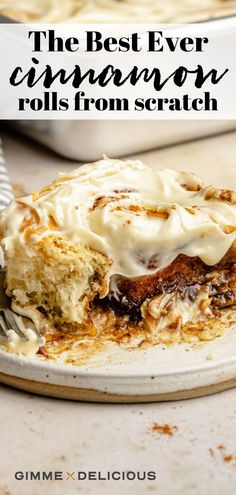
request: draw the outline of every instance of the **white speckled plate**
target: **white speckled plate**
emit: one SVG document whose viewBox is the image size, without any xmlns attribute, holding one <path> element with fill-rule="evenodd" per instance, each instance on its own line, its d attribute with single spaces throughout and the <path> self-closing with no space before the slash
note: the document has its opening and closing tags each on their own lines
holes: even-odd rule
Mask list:
<svg viewBox="0 0 236 495">
<path fill-rule="evenodd" d="M 44 360 L 38 358 L 20 357 L 0 350 L 0 381 L 17 388 L 40 394 L 67 399 L 107 402 L 138 402 L 168 400 L 175 400 L 194 397 L 212 393 L 236 386 L 236 327 L 226 330 L 225 335 L 211 342 L 201 343 L 195 346 L 187 344 L 181 344 L 168 347 L 161 345 L 145 349 L 125 350 L 114 344 L 96 356 L 86 365 L 77 366 Z"/>
</svg>

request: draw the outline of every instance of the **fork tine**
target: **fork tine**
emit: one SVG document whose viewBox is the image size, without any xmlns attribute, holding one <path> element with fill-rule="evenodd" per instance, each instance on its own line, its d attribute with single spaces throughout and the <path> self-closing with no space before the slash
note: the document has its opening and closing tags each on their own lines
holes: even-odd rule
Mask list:
<svg viewBox="0 0 236 495">
<path fill-rule="evenodd" d="M 17 324 L 13 314 L 11 310 L 7 309 L 5 309 L 1 311 L 1 312 L 4 322 L 6 325 L 8 330 L 14 330 L 19 336 L 19 337 L 24 339 L 27 340 L 26 337 L 21 330 L 20 330 L 18 325 Z"/>
<path fill-rule="evenodd" d="M 7 338 L 7 336 L 5 332 L 4 328 L 1 323 L 0 321 L 0 340 L 4 339 L 5 341 Z"/>
<path fill-rule="evenodd" d="M 18 325 L 19 330 L 22 331 L 25 327 L 24 322 L 23 324 L 22 316 L 21 316 L 18 314 L 14 313 L 14 317 L 17 325 Z M 37 329 L 34 322 L 32 322 L 34 321 L 29 319 L 30 323 L 30 328 L 33 330 L 37 337 L 41 338 L 42 336 L 38 330 Z"/>
<path fill-rule="evenodd" d="M 6 334 L 7 329 L 6 324 L 4 321 L 2 314 L 2 310 L 0 310 L 0 323 L 2 330 L 2 332 Z"/>
</svg>

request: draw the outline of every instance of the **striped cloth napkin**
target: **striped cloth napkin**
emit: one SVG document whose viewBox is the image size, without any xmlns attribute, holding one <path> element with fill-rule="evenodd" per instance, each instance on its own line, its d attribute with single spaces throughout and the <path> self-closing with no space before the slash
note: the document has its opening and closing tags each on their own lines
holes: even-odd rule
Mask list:
<svg viewBox="0 0 236 495">
<path fill-rule="evenodd" d="M 0 209 L 2 209 L 6 207 L 9 203 L 13 197 L 12 187 L 11 187 L 7 170 L 4 159 L 1 143 L 1 140 L 0 142 Z"/>
</svg>

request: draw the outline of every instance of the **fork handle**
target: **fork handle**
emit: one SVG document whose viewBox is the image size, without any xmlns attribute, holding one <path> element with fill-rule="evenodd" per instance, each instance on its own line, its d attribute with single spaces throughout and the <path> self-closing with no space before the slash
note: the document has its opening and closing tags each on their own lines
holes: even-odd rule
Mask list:
<svg viewBox="0 0 236 495">
<path fill-rule="evenodd" d="M 8 174 L 4 159 L 3 153 L 1 145 L 1 140 L 0 142 L 0 209 L 2 209 L 6 207 L 12 199 L 13 198 L 13 194 L 12 189 L 10 183 Z"/>
</svg>

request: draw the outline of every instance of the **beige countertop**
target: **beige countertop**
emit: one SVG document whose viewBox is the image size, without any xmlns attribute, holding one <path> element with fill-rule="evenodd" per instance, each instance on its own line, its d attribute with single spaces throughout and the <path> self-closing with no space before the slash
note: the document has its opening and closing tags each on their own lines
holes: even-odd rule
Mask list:
<svg viewBox="0 0 236 495">
<path fill-rule="evenodd" d="M 78 494 L 105 495 L 112 494 L 137 495 L 152 493 L 160 495 L 219 495 L 223 493 L 230 495 L 236 494 L 236 389 L 207 397 L 177 402 L 131 405 L 86 404 L 39 397 L 1 386 L 0 456 L 0 495 L 41 495 L 45 493 L 52 495 L 74 495 Z M 198 174 L 207 182 L 215 185 L 236 188 L 236 132 L 225 134 L 138 155 L 147 163 L 158 168 L 190 169 Z M 75 168 L 78 164 L 59 157 L 36 144 L 2 129 L 1 134 L 11 180 L 29 192 L 51 181 L 59 171 Z M 35 471 L 39 470 L 78 471 L 100 471 L 104 474 L 113 470 L 139 470 L 154 470 L 158 472 L 157 481 L 134 482 L 130 481 L 116 482 L 98 481 L 14 481 L 14 471 Z M 173 436 L 152 429 L 154 423 L 174 426 Z"/>
</svg>

